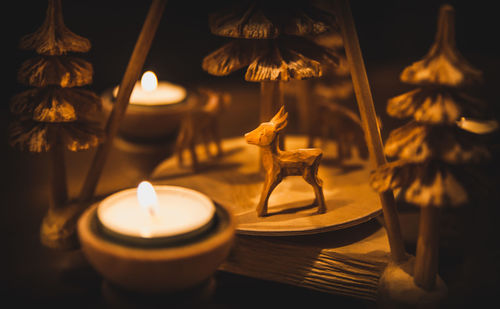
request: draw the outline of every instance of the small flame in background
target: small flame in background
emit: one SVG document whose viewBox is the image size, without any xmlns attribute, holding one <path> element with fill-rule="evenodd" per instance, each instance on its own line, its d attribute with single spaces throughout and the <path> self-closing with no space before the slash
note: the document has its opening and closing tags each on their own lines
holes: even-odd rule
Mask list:
<svg viewBox="0 0 500 309">
<path fill-rule="evenodd" d="M 498 130 L 499 126 L 498 122 L 494 120 L 480 120 L 462 117 L 456 123 L 461 129 L 477 134 L 487 134 L 492 132 Z"/>
<path fill-rule="evenodd" d="M 153 186 L 150 182 L 146 181 L 142 181 L 138 186 L 137 191 L 137 196 L 139 204 L 153 217 L 158 211 L 158 199 L 155 191 Z"/>
<path fill-rule="evenodd" d="M 154 72 L 152 71 L 147 71 L 142 75 L 141 82 L 141 86 L 143 90 L 148 91 L 153 91 L 157 88 L 158 84 L 158 81 L 156 76 Z"/>
</svg>

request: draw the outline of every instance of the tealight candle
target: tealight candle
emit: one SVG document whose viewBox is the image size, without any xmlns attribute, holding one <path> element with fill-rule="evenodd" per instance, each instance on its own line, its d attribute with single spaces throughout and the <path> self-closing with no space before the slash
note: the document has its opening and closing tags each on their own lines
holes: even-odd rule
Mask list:
<svg viewBox="0 0 500 309">
<path fill-rule="evenodd" d="M 135 188 L 120 191 L 89 207 L 78 220 L 78 235 L 83 253 L 91 265 L 109 282 L 128 291 L 138 292 L 142 294 L 161 293 L 169 293 L 189 289 L 200 285 L 213 275 L 219 266 L 229 254 L 235 231 L 235 222 L 230 212 L 222 206 L 212 203 L 210 199 L 202 193 L 182 187 L 157 185 L 153 186 L 146 182 Z"/>
<path fill-rule="evenodd" d="M 136 83 L 130 98 L 129 103 L 133 105 L 152 106 L 157 106 L 173 104 L 183 101 L 186 97 L 186 91 L 183 87 L 164 81 L 158 82 L 157 78 L 154 72 L 150 71 L 146 71 L 142 76 L 141 81 Z M 116 86 L 113 91 L 113 97 L 116 98 L 120 86 Z"/>
<path fill-rule="evenodd" d="M 185 112 L 189 95 L 186 89 L 182 86 L 164 81 L 159 81 L 153 71 L 146 71 L 142 76 L 141 80 L 135 84 L 129 102 L 125 115 L 121 122 L 119 132 L 119 136 L 129 143 L 121 144 L 130 146 L 134 146 L 138 144 L 157 145 L 165 146 L 165 141 L 173 139 L 180 125 L 180 121 Z M 103 108 L 106 115 L 110 114 L 113 108 L 114 102 L 118 93 L 119 85 L 104 92 L 102 96 Z"/>
<path fill-rule="evenodd" d="M 210 227 L 215 211 L 215 207 L 210 199 L 197 191 L 181 187 L 171 186 L 153 186 L 148 182 L 142 182 L 138 187 L 121 191 L 108 197 L 101 202 L 97 210 L 97 216 L 100 223 L 106 232 L 112 236 L 133 242 L 145 242 L 149 241 L 164 242 L 197 235 Z"/>
</svg>

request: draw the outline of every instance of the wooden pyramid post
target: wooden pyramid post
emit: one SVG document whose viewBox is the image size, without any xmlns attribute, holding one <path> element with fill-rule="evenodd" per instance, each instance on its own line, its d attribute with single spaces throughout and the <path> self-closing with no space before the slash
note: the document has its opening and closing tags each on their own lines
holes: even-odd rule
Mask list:
<svg viewBox="0 0 500 309">
<path fill-rule="evenodd" d="M 381 166 L 387 163 L 383 150 L 383 146 L 372 97 L 361 50 L 354 22 L 348 0 L 337 0 L 336 3 L 339 21 L 343 36 L 347 60 L 351 71 L 352 80 L 364 130 L 370 157 L 375 167 Z M 394 197 L 392 190 L 388 190 L 379 194 L 381 202 L 391 253 L 392 260 L 397 263 L 405 261 L 407 257 L 404 246 L 399 220 L 397 213 Z"/>
<path fill-rule="evenodd" d="M 146 58 L 148 54 L 167 1 L 165 0 L 153 0 L 130 59 L 118 91 L 117 98 L 110 116 L 106 125 L 106 141 L 98 148 L 80 193 L 80 202 L 84 204 L 89 202 L 93 196 L 95 190 L 100 176 L 112 145 L 113 140 L 118 131 L 120 123 L 125 113 L 134 86 L 139 77 Z"/>
</svg>

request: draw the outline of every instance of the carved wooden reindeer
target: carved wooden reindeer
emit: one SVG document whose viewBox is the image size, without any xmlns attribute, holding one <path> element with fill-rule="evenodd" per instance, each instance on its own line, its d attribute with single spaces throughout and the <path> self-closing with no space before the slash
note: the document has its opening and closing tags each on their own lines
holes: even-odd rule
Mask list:
<svg viewBox="0 0 500 309">
<path fill-rule="evenodd" d="M 313 187 L 315 195 L 314 205 L 318 204 L 318 213 L 326 213 L 326 207 L 322 187 L 322 182 L 317 176 L 318 169 L 322 156 L 322 150 L 317 148 L 300 149 L 288 151 L 283 151 L 279 149 L 278 138 L 278 133 L 286 127 L 288 113 L 286 113 L 283 106 L 275 116 L 268 122 L 261 123 L 256 129 L 244 135 L 247 143 L 259 146 L 262 150 L 262 165 L 266 174 L 263 189 L 257 209 L 258 216 L 267 216 L 268 202 L 270 195 L 276 186 L 287 176 L 303 176 L 304 180 Z"/>
<path fill-rule="evenodd" d="M 207 156 L 211 155 L 209 147 L 211 141 L 215 144 L 217 151 L 216 156 L 222 156 L 222 147 L 218 129 L 219 116 L 226 106 L 230 103 L 231 97 L 229 94 L 212 90 L 207 88 L 200 88 L 198 97 L 194 103 L 190 104 L 189 108 L 181 122 L 180 130 L 176 141 L 175 152 L 178 157 L 179 164 L 183 165 L 183 150 L 188 149 L 190 153 L 192 166 L 194 170 L 198 170 L 198 158 L 195 147 L 200 137 L 205 145 Z"/>
</svg>

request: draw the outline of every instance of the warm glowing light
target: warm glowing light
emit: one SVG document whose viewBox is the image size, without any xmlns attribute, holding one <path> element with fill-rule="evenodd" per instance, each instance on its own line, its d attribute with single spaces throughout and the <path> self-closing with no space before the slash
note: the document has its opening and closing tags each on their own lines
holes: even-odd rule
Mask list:
<svg viewBox="0 0 500 309">
<path fill-rule="evenodd" d="M 154 72 L 150 71 L 146 71 L 142 76 L 141 81 L 141 87 L 146 91 L 154 91 L 158 86 L 158 81 L 156 76 Z"/>
<path fill-rule="evenodd" d="M 139 204 L 153 216 L 158 212 L 158 199 L 155 190 L 153 186 L 150 182 L 146 181 L 142 181 L 138 186 L 137 191 L 137 197 Z"/>
<path fill-rule="evenodd" d="M 129 100 L 130 104 L 134 105 L 151 106 L 160 106 L 179 103 L 185 99 L 187 95 L 186 89 L 184 87 L 164 81 L 158 81 L 158 80 L 154 72 L 150 71 L 146 71 L 143 75 L 140 82 L 139 81 L 135 84 Z M 113 97 L 116 98 L 119 90 L 119 86 L 116 86 L 112 92 Z"/>
<path fill-rule="evenodd" d="M 473 133 L 480 134 L 487 134 L 497 130 L 499 126 L 498 122 L 494 120 L 478 120 L 469 118 L 461 117 L 461 119 L 455 123 L 462 129 Z"/>
</svg>

